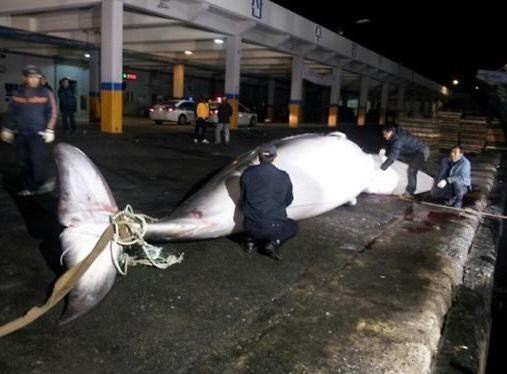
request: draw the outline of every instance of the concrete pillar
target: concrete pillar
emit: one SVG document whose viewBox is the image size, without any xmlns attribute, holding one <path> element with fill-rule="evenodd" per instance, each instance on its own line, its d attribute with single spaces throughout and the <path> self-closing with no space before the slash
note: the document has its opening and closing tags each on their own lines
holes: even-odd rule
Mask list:
<svg viewBox="0 0 507 374">
<path fill-rule="evenodd" d="M 291 92 L 290 90 L 289 117 L 289 127 L 297 128 L 302 118 L 302 108 L 303 80 L 304 58 L 301 54 L 296 56 L 293 56 L 292 65 Z"/>
<path fill-rule="evenodd" d="M 332 72 L 333 76 L 333 82 L 331 86 L 330 101 L 329 111 L 328 118 L 328 127 L 336 127 L 339 122 L 339 106 L 341 86 L 342 70 L 341 68 L 335 67 Z"/>
<path fill-rule="evenodd" d="M 183 98 L 184 96 L 184 65 L 182 64 L 176 64 L 173 68 L 173 97 L 176 98 Z"/>
<path fill-rule="evenodd" d="M 96 122 L 100 121 L 100 54 L 98 50 L 90 51 L 89 70 L 89 122 Z"/>
<path fill-rule="evenodd" d="M 360 93 L 358 109 L 357 124 L 359 126 L 363 126 L 365 125 L 367 109 L 368 101 L 369 81 L 369 77 L 363 75 L 361 78 Z"/>
<path fill-rule="evenodd" d="M 380 107 L 379 120 L 379 124 L 383 126 L 386 122 L 386 118 L 387 110 L 389 95 L 389 83 L 385 81 L 382 85 L 381 96 Z"/>
<path fill-rule="evenodd" d="M 233 110 L 230 123 L 230 127 L 234 129 L 238 128 L 239 110 L 240 75 L 241 40 L 241 37 L 237 36 L 229 36 L 226 41 L 226 59 L 225 82 L 225 93 Z"/>
<path fill-rule="evenodd" d="M 268 120 L 272 121 L 274 116 L 274 105 L 276 88 L 276 84 L 275 80 L 271 79 L 268 82 L 268 88 L 267 107 L 267 111 L 266 115 Z"/>
<path fill-rule="evenodd" d="M 398 121 L 400 117 L 400 116 L 404 115 L 404 111 L 405 91 L 405 86 L 401 84 L 398 88 L 397 95 L 396 113 L 396 117 Z"/>
<path fill-rule="evenodd" d="M 103 0 L 101 7 L 101 87 L 101 131 L 109 133 L 122 133 L 122 128 L 123 85 L 122 74 L 123 19 L 123 2 L 120 0 Z"/>
</svg>

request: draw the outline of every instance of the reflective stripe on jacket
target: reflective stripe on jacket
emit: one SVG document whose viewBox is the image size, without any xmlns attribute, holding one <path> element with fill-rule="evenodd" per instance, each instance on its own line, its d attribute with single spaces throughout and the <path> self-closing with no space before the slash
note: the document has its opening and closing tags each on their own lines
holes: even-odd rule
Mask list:
<svg viewBox="0 0 507 374">
<path fill-rule="evenodd" d="M 45 87 L 32 88 L 27 86 L 22 86 L 13 96 L 9 107 L 8 122 L 7 127 L 11 129 L 15 129 L 22 134 L 34 134 L 47 129 L 54 129 L 56 125 L 57 115 L 57 110 L 56 101 L 53 93 Z"/>
</svg>

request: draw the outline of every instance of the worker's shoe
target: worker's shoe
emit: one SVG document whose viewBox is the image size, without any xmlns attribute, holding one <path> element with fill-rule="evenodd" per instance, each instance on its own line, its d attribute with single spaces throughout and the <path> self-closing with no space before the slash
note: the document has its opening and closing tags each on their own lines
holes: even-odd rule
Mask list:
<svg viewBox="0 0 507 374">
<path fill-rule="evenodd" d="M 279 240 L 269 242 L 265 245 L 264 250 L 265 254 L 275 260 L 280 261 L 281 257 L 279 251 L 280 244 Z"/>
<path fill-rule="evenodd" d="M 34 195 L 34 192 L 28 189 L 24 189 L 20 191 L 16 194 L 21 197 L 26 197 Z"/>
<path fill-rule="evenodd" d="M 400 194 L 400 199 L 407 201 L 414 201 L 415 199 L 415 195 L 412 194 L 407 192 L 404 192 L 401 196 Z"/>
<path fill-rule="evenodd" d="M 34 194 L 43 194 L 53 192 L 56 188 L 56 180 L 53 176 L 53 178 L 49 178 L 46 182 L 39 186 L 34 192 Z"/>
<path fill-rule="evenodd" d="M 251 254 L 256 253 L 258 249 L 257 245 L 256 244 L 254 240 L 249 239 L 243 244 L 243 248 L 246 253 Z"/>
</svg>

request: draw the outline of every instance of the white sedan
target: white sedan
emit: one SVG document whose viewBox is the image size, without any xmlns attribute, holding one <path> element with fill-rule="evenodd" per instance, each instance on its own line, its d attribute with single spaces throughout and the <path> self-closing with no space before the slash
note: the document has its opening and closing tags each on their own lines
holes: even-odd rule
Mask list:
<svg viewBox="0 0 507 374">
<path fill-rule="evenodd" d="M 252 112 L 250 109 L 240 103 L 239 104 L 239 115 L 238 126 L 247 126 L 254 127 L 257 123 L 257 114 Z M 214 124 L 218 123 L 218 118 L 217 114 L 220 103 L 219 101 L 209 101 L 210 109 L 210 116 L 208 122 Z"/>
<path fill-rule="evenodd" d="M 164 122 L 174 122 L 180 125 L 190 124 L 190 123 L 195 121 L 195 102 L 188 100 L 171 100 L 152 106 L 149 110 L 149 117 L 157 124 L 161 124 Z"/>
</svg>

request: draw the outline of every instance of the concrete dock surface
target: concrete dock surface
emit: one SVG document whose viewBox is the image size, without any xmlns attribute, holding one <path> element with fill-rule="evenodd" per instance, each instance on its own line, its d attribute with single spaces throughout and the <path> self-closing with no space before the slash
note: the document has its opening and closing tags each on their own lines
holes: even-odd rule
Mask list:
<svg viewBox="0 0 507 374">
<path fill-rule="evenodd" d="M 484 369 L 490 322 L 489 310 L 499 224 L 496 220 L 387 196 L 361 194 L 356 206 L 341 206 L 323 215 L 300 222 L 300 234 L 282 247 L 280 263 L 262 255 L 244 253 L 236 237 L 170 244 L 173 251 L 184 252 L 184 261 L 165 270 L 139 266 L 130 268 L 126 276 L 119 276 L 109 295 L 86 315 L 66 325 L 58 325 L 63 303 L 26 328 L 0 339 L 0 373 L 376 373 L 479 372 Z M 330 128 L 314 125 L 293 130 L 281 125 L 260 125 L 231 132 L 231 145 L 193 144 L 190 127 L 160 126 L 130 119 L 123 135 L 101 134 L 95 126 L 86 124 L 74 135 L 58 134 L 57 140 L 78 146 L 93 160 L 106 179 L 120 208 L 130 203 L 135 210 L 158 218 L 166 215 L 205 178 L 228 164 L 237 156 L 263 142 L 303 132 L 330 132 Z M 57 196 L 15 197 L 16 180 L 13 146 L 0 143 L 0 167 L 4 188 L 0 189 L 0 212 L 3 224 L 0 230 L 0 325 L 20 316 L 32 306 L 42 304 L 59 270 Z M 465 199 L 466 208 L 501 215 L 504 198 L 502 157 L 497 153 L 471 154 L 473 190 Z M 378 127 L 337 127 L 368 152 L 377 152 L 382 140 Z M 435 148 L 424 170 L 433 175 L 443 154 Z"/>
</svg>

